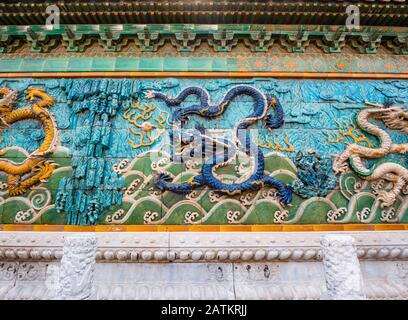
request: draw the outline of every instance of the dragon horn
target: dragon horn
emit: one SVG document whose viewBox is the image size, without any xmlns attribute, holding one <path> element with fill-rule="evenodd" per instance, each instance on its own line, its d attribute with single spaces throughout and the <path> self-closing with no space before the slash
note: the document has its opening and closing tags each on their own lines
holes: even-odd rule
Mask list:
<svg viewBox="0 0 408 320">
<path fill-rule="evenodd" d="M 366 100 L 363 102 L 368 106 L 372 106 L 380 108 L 384 108 L 384 105 L 373 103 L 370 102 Z"/>
<path fill-rule="evenodd" d="M 0 123 L 1 121 L 0 126 L 0 128 L 5 128 L 3 127 L 10 128 L 10 125 L 5 121 L 3 117 L 0 117 Z"/>
</svg>

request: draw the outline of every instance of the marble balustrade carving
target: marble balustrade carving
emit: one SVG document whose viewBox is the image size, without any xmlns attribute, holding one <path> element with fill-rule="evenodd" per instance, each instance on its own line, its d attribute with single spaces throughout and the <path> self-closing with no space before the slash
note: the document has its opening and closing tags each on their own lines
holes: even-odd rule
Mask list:
<svg viewBox="0 0 408 320">
<path fill-rule="evenodd" d="M 97 232 L 97 240 L 96 257 L 97 262 L 168 262 L 172 261 L 183 262 L 252 261 L 256 262 L 269 261 L 322 261 L 322 252 L 320 246 L 320 237 L 328 232 L 319 232 L 307 233 L 308 237 L 302 232 L 256 233 L 258 232 L 244 233 L 237 232 L 231 233 L 213 233 L 201 232 L 196 234 L 187 232 L 176 233 L 168 232 L 145 233 Z M 13 232 L 3 231 L 0 235 L 0 261 L 59 261 L 63 256 L 64 237 L 73 233 L 67 232 Z M 408 238 L 404 231 L 376 232 L 348 232 L 344 233 L 355 238 L 358 258 L 362 260 L 400 260 L 404 261 L 408 259 Z"/>
<path fill-rule="evenodd" d="M 81 289 L 75 292 L 66 287 L 64 299 L 207 299 L 320 299 L 325 290 L 324 255 L 321 245 L 321 238 L 334 234 L 327 232 L 307 233 L 303 232 L 257 233 L 208 233 L 204 232 L 156 233 L 97 232 L 92 238 L 83 239 L 86 234 L 65 232 L 13 232 L 3 231 L 0 235 L 0 299 L 62 299 L 57 290 L 60 278 L 78 284 L 85 274 L 83 284 L 92 284 L 92 289 L 74 286 Z M 408 291 L 407 275 L 408 239 L 405 232 L 395 231 L 372 232 L 339 232 L 335 235 L 355 238 L 355 251 L 343 246 L 339 252 L 346 255 L 351 251 L 359 257 L 364 283 L 364 293 L 368 299 L 406 299 Z M 93 280 L 87 271 L 96 257 Z M 72 275 L 60 272 L 70 262 L 68 270 Z"/>
<path fill-rule="evenodd" d="M 60 299 L 73 300 L 82 300 L 90 297 L 92 293 L 96 251 L 97 245 L 97 240 L 95 236 L 91 234 L 76 234 L 66 236 L 64 242 L 63 253 L 60 266 L 58 271 L 57 295 Z"/>
<path fill-rule="evenodd" d="M 336 300 L 362 300 L 366 298 L 363 291 L 363 281 L 357 254 L 357 250 L 355 245 L 354 240 L 351 236 L 344 235 L 330 234 L 322 237 L 321 242 L 323 261 L 325 271 L 326 287 L 326 291 L 322 296 L 323 299 Z"/>
</svg>

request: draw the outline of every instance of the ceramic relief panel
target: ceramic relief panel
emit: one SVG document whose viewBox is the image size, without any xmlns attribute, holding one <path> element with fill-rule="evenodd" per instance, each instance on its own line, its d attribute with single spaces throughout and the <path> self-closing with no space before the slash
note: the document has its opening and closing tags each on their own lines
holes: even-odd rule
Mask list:
<svg viewBox="0 0 408 320">
<path fill-rule="evenodd" d="M 202 80 L 168 78 L 160 79 L 0 79 L 0 188 L 0 221 L 4 224 L 73 224 L 77 225 L 116 224 L 315 224 L 340 223 L 408 223 L 408 199 L 408 81 L 386 80 L 336 80 L 210 79 Z"/>
</svg>

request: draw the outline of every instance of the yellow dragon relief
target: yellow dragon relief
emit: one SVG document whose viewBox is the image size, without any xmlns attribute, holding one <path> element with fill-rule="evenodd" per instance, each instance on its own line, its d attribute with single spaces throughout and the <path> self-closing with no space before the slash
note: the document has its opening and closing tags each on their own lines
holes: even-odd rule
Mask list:
<svg viewBox="0 0 408 320">
<path fill-rule="evenodd" d="M 23 162 L 19 163 L 10 160 L 0 159 L 0 172 L 4 172 L 7 176 L 8 191 L 10 196 L 17 196 L 23 194 L 31 187 L 41 182 L 46 182 L 58 165 L 53 162 L 44 158 L 51 154 L 55 149 L 58 143 L 58 132 L 54 116 L 46 109 L 54 105 L 54 99 L 51 97 L 40 88 L 30 87 L 25 92 L 26 94 L 25 99 L 31 101 L 39 100 L 29 106 L 13 110 L 17 104 L 17 93 L 7 88 L 0 88 L 0 132 L 14 123 L 19 121 L 33 119 L 40 122 L 45 133 L 43 141 L 39 148 L 30 154 Z M 7 150 L 3 148 L 0 152 L 0 156 L 4 155 Z"/>
</svg>

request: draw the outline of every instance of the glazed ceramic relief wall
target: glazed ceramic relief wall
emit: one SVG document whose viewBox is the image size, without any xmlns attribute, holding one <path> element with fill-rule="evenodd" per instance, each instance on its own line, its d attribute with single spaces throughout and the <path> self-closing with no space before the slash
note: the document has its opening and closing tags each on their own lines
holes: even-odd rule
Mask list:
<svg viewBox="0 0 408 320">
<path fill-rule="evenodd" d="M 170 79 L 0 79 L 1 160 L 0 220 L 2 224 L 71 224 L 82 225 L 105 224 L 225 224 L 328 224 L 351 223 L 408 223 L 408 81 L 380 80 L 336 80 L 212 79 L 202 80 Z"/>
</svg>

